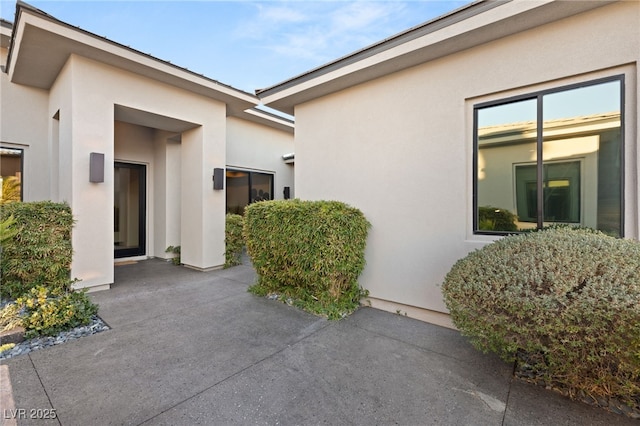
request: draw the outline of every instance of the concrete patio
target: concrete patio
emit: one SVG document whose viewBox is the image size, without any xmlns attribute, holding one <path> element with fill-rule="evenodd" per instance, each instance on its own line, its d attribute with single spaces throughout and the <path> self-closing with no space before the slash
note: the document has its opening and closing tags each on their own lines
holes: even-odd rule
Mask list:
<svg viewBox="0 0 640 426">
<path fill-rule="evenodd" d="M 100 306 L 100 316 L 111 326 L 111 330 L 2 362 L 8 366 L 16 409 L 43 409 L 54 409 L 58 419 L 20 419 L 17 424 L 108 425 L 188 425 L 192 424 L 339 425 L 632 425 L 637 421 L 577 402 L 540 388 L 513 380 L 511 366 L 490 355 L 479 354 L 455 331 L 366 307 L 343 321 L 330 322 L 286 305 L 248 294 L 246 290 L 256 277 L 250 264 L 207 273 L 194 271 L 159 260 L 150 260 L 116 267 L 116 283 L 111 290 L 91 295 Z M 2 407 L 3 422 L 8 423 L 8 407 Z"/>
</svg>

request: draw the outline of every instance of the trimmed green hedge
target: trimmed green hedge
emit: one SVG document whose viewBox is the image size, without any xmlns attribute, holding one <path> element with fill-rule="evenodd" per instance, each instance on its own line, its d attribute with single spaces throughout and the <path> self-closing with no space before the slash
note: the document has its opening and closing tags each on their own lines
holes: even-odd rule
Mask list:
<svg viewBox="0 0 640 426">
<path fill-rule="evenodd" d="M 325 315 L 332 319 L 340 318 L 356 309 L 364 293 L 356 281 L 365 266 L 364 252 L 370 224 L 359 210 L 342 203 L 333 201 L 321 201 L 279 200 L 255 203 L 246 207 L 244 230 L 248 252 L 258 275 L 258 283 L 250 290 L 258 294 L 276 293 L 286 300 L 290 298 L 298 305 L 317 314 Z"/>
<path fill-rule="evenodd" d="M 241 264 L 241 257 L 245 242 L 244 243 L 243 228 L 244 220 L 243 216 L 236 214 L 226 214 L 225 223 L 225 262 L 224 267 L 227 268 Z"/>
<path fill-rule="evenodd" d="M 71 285 L 70 268 L 72 257 L 71 231 L 74 222 L 69 205 L 50 202 L 33 202 L 25 203 L 19 202 L 4 204 L 0 212 L 0 220 L 3 221 L 12 216 L 15 220 L 14 227 L 19 230 L 13 237 L 2 244 L 2 255 L 0 261 L 2 280 L 0 295 L 3 299 L 15 299 L 27 293 L 32 287 L 43 286 L 51 290 L 69 291 Z"/>
<path fill-rule="evenodd" d="M 456 263 L 446 277 L 442 287 L 444 298 L 454 323 L 464 335 L 468 336 L 475 347 L 485 352 L 495 352 L 507 361 L 524 360 L 527 368 L 535 372 L 535 377 L 547 385 L 567 392 L 569 396 L 582 398 L 586 396 L 612 398 L 635 406 L 640 399 L 640 242 L 608 237 L 597 231 L 565 227 L 506 237 L 470 254 Z"/>
</svg>

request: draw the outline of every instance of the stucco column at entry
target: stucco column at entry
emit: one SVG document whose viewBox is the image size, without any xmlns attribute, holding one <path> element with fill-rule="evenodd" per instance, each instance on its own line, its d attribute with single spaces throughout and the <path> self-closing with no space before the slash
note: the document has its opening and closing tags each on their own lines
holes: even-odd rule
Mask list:
<svg viewBox="0 0 640 426">
<path fill-rule="evenodd" d="M 224 263 L 225 195 L 225 191 L 213 190 L 212 176 L 214 167 L 224 167 L 226 146 L 224 112 L 203 125 L 182 133 L 181 154 L 181 262 L 187 266 L 203 270 L 221 267 Z"/>
<path fill-rule="evenodd" d="M 180 218 L 181 208 L 181 149 L 180 136 L 171 132 L 156 130 L 154 137 L 154 154 L 153 158 L 155 171 L 154 176 L 154 226 L 153 230 L 154 238 L 154 257 L 169 257 L 165 251 L 168 246 L 180 246 L 180 232 L 181 222 Z"/>
<path fill-rule="evenodd" d="M 109 286 L 113 281 L 113 225 L 114 221 L 113 210 L 114 201 L 113 160 L 114 121 L 112 104 L 91 96 L 74 96 L 70 120 L 71 124 L 71 178 L 72 194 L 70 202 L 75 221 L 72 236 L 74 254 L 72 264 L 72 277 L 82 280 L 76 286 L 83 287 L 94 287 Z M 90 156 L 92 152 L 104 154 L 104 181 L 96 183 L 89 182 Z"/>
</svg>

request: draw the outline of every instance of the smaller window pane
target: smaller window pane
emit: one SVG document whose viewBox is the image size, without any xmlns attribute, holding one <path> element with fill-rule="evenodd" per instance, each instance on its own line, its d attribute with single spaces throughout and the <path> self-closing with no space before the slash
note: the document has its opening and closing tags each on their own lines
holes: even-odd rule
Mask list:
<svg viewBox="0 0 640 426">
<path fill-rule="evenodd" d="M 227 170 L 226 175 L 226 195 L 227 213 L 240 214 L 244 214 L 244 209 L 249 203 L 249 173 L 238 171 L 233 171 Z"/>
<path fill-rule="evenodd" d="M 536 98 L 478 109 L 477 114 L 477 181 L 477 209 L 476 213 L 477 231 L 515 232 L 519 229 L 514 187 L 513 164 L 535 162 L 537 157 L 536 142 Z M 537 209 L 535 203 L 526 203 L 527 208 Z M 535 170 L 531 181 L 535 187 Z"/>
<path fill-rule="evenodd" d="M 583 198 L 581 206 L 582 214 L 580 221 L 576 221 L 575 204 L 567 205 L 562 203 L 570 198 L 561 197 L 562 189 L 545 188 L 545 222 L 549 214 L 554 221 L 576 223 L 617 236 L 621 236 L 622 224 L 622 177 L 621 152 L 622 148 L 621 109 L 621 82 L 617 80 L 561 91 L 543 96 L 543 113 L 544 117 L 543 130 L 543 159 L 545 163 L 562 159 L 581 159 L 583 166 L 582 188 Z M 566 195 L 572 199 L 577 197 Z"/>
<path fill-rule="evenodd" d="M 264 201 L 273 199 L 271 193 L 273 176 L 272 175 L 257 173 L 252 173 L 252 181 L 251 202 Z"/>
<path fill-rule="evenodd" d="M 227 213 L 239 214 L 243 215 L 245 207 L 251 203 L 260 201 L 273 200 L 273 175 L 265 173 L 227 170 L 226 175 L 226 193 Z"/>
<path fill-rule="evenodd" d="M 14 149 L 1 147 L 0 150 L 0 174 L 1 186 L 0 203 L 4 203 L 22 201 L 22 163 L 23 151 L 20 149 Z"/>
</svg>

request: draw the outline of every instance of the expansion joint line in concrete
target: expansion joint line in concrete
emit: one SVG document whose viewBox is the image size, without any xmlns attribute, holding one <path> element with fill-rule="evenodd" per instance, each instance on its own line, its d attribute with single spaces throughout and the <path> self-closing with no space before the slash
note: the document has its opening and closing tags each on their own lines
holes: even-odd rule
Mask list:
<svg viewBox="0 0 640 426">
<path fill-rule="evenodd" d="M 511 392 L 514 382 L 516 379 L 516 377 L 517 361 L 514 361 L 514 363 L 511 377 L 510 377 L 507 395 L 506 397 L 505 410 L 503 414 L 503 417 L 501 425 L 504 426 L 505 424 L 507 412 L 507 408 L 509 407 L 510 397 Z"/>
<path fill-rule="evenodd" d="M 31 356 L 31 354 L 27 354 L 27 356 L 39 381 L 51 408 L 55 409 L 52 402 L 48 392 L 40 376 Z M 55 418 L 59 425 L 62 425 L 59 416 L 56 415 Z"/>
</svg>

